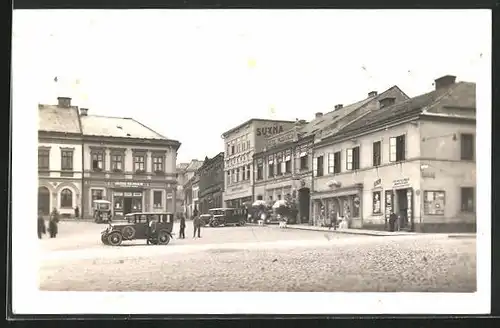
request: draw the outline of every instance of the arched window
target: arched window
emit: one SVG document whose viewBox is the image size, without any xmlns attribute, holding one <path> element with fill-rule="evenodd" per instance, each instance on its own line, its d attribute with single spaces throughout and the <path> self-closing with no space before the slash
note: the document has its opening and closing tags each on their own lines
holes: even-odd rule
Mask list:
<svg viewBox="0 0 500 328">
<path fill-rule="evenodd" d="M 72 191 L 66 188 L 61 191 L 60 200 L 61 209 L 62 208 L 72 208 Z"/>
</svg>

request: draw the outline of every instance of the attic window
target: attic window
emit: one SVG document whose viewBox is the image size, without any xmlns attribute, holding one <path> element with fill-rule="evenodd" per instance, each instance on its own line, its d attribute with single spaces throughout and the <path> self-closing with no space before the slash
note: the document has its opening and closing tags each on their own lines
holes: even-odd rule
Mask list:
<svg viewBox="0 0 500 328">
<path fill-rule="evenodd" d="M 131 134 L 127 133 L 126 136 L 131 136 Z"/>
<path fill-rule="evenodd" d="M 119 129 L 122 129 L 122 126 L 119 125 L 115 126 Z"/>
</svg>

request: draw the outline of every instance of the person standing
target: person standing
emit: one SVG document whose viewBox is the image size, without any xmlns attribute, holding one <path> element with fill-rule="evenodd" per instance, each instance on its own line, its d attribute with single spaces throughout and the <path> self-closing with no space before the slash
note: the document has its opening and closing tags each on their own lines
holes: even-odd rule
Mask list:
<svg viewBox="0 0 500 328">
<path fill-rule="evenodd" d="M 198 238 L 201 238 L 200 234 L 201 228 L 201 222 L 199 216 L 194 216 L 193 223 L 194 230 L 193 233 L 193 238 L 196 238 L 196 234 Z"/>
<path fill-rule="evenodd" d="M 79 211 L 79 207 L 77 205 L 74 210 L 74 214 L 76 219 L 79 219 L 79 213 L 80 215 Z"/>
<path fill-rule="evenodd" d="M 56 238 L 56 236 L 58 232 L 58 223 L 57 225 L 58 219 L 55 217 L 51 217 L 49 221 L 49 229 L 48 227 L 50 238 Z"/>
<path fill-rule="evenodd" d="M 186 225 L 185 218 L 183 214 L 180 214 L 180 223 L 179 238 L 181 239 L 185 239 L 185 229 Z"/>
<path fill-rule="evenodd" d="M 392 211 L 389 217 L 389 230 L 390 232 L 394 232 L 395 230 L 395 226 L 397 222 L 396 222 L 398 218 L 396 214 Z"/>
<path fill-rule="evenodd" d="M 46 234 L 46 229 L 45 222 L 44 220 L 42 211 L 39 211 L 38 214 L 38 238 L 41 239 L 42 239 L 42 234 Z"/>
<path fill-rule="evenodd" d="M 334 209 L 333 208 L 331 215 L 331 225 L 332 225 L 334 230 L 338 229 L 337 228 L 337 223 L 338 219 L 336 210 Z"/>
</svg>

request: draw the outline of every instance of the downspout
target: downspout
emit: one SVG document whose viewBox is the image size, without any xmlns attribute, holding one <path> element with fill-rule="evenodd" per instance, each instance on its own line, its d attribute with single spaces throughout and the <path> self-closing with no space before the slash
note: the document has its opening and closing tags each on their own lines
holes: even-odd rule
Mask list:
<svg viewBox="0 0 500 328">
<path fill-rule="evenodd" d="M 84 210 L 85 198 L 85 189 L 84 182 L 85 184 L 84 173 L 84 161 L 85 163 L 84 156 L 84 146 L 85 142 L 84 141 L 83 134 L 82 132 L 81 152 L 82 169 L 81 182 L 82 187 L 81 196 L 81 214 L 80 214 L 82 219 L 84 218 L 85 208 Z"/>
<path fill-rule="evenodd" d="M 310 200 L 310 204 L 309 217 L 310 217 L 309 221 L 309 225 L 315 225 L 314 218 L 313 213 L 314 215 L 314 203 L 312 197 L 312 196 L 314 192 L 314 169 L 315 171 L 314 164 L 314 144 L 315 136 L 314 134 L 311 150 L 312 158 L 312 165 L 311 178 L 312 176 L 311 183 Z"/>
</svg>

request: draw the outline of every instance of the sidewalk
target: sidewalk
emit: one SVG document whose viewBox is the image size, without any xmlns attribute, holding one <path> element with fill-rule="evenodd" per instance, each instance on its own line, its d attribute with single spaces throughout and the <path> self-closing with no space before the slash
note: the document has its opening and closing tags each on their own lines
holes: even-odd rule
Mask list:
<svg viewBox="0 0 500 328">
<path fill-rule="evenodd" d="M 394 232 L 384 231 L 371 230 L 357 229 L 340 229 L 334 230 L 333 228 L 329 229 L 326 227 L 314 226 L 302 224 L 296 224 L 292 225 L 287 225 L 287 229 L 306 230 L 311 231 L 328 232 L 335 233 L 354 234 L 358 235 L 379 236 L 390 236 L 415 235 L 418 234 L 414 232 L 398 231 Z M 266 225 L 262 227 L 267 227 L 278 228 L 278 225 Z M 248 223 L 248 225 L 259 226 L 256 224 Z"/>
</svg>

